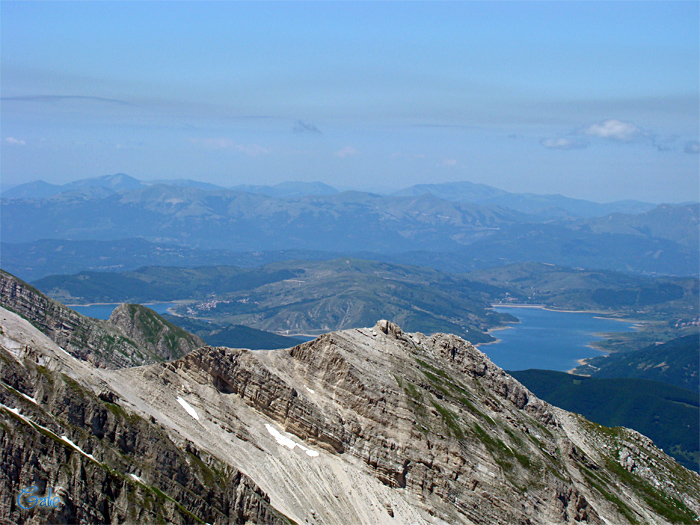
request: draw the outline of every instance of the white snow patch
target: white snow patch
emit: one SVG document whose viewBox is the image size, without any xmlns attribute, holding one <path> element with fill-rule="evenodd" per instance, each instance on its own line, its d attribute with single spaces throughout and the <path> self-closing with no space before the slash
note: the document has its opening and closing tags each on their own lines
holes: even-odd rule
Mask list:
<svg viewBox="0 0 700 525">
<path fill-rule="evenodd" d="M 13 339 L 11 339 L 0 333 L 0 344 L 9 351 L 14 351 L 12 350 L 19 351 L 22 347 L 21 343 Z"/>
<path fill-rule="evenodd" d="M 132 473 L 130 473 L 129 476 L 136 481 L 141 482 L 143 482 L 143 480 L 138 476 Z"/>
<path fill-rule="evenodd" d="M 27 395 L 23 393 L 18 391 L 24 398 L 33 403 L 37 405 L 38 405 L 38 403 L 35 398 L 28 396 Z"/>
<path fill-rule="evenodd" d="M 69 354 L 66 350 L 59 346 L 57 348 L 62 352 L 67 355 L 72 357 L 71 354 Z"/>
<path fill-rule="evenodd" d="M 60 436 L 60 439 L 67 443 L 82 454 L 94 461 L 97 462 L 97 461 L 92 455 L 85 452 L 77 445 L 70 440 L 67 436 L 63 435 L 64 436 Z"/>
<path fill-rule="evenodd" d="M 267 423 L 265 426 L 268 431 L 276 440 L 279 444 L 285 446 L 291 450 L 295 448 L 296 444 L 293 440 L 283 435 L 276 429 Z"/>
<path fill-rule="evenodd" d="M 271 425 L 265 423 L 265 426 L 268 431 L 275 439 L 279 444 L 288 448 L 292 451 L 295 447 L 299 447 L 303 451 L 310 457 L 316 457 L 320 454 L 316 451 L 308 448 L 296 442 L 292 439 L 286 436 L 281 433 Z"/>
<path fill-rule="evenodd" d="M 306 386 L 306 390 L 311 393 L 314 394 L 315 392 L 314 390 L 307 387 Z"/>
<path fill-rule="evenodd" d="M 488 475 L 492 477 L 496 477 L 495 473 L 491 472 L 487 467 L 479 463 L 477 466 L 477 470 Z"/>
<path fill-rule="evenodd" d="M 180 405 L 187 411 L 190 416 L 199 421 L 199 417 L 197 413 L 193 407 L 182 398 L 178 396 L 177 400 Z"/>
<path fill-rule="evenodd" d="M 6 406 L 7 405 L 2 405 L 4 408 L 20 417 L 22 419 L 26 421 L 27 421 L 27 419 L 19 413 L 19 410 L 15 408 L 11 408 Z"/>
<path fill-rule="evenodd" d="M 38 405 L 38 403 L 35 398 L 28 396 L 20 391 L 16 390 L 8 385 L 4 381 L 0 381 L 3 387 L 4 387 L 9 390 L 14 392 L 15 391 L 18 393 L 27 400 L 37 405 Z"/>
</svg>

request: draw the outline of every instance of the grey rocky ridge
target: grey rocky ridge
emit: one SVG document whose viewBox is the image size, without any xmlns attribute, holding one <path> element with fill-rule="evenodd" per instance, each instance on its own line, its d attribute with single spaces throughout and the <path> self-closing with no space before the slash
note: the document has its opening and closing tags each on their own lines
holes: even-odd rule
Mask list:
<svg viewBox="0 0 700 525">
<path fill-rule="evenodd" d="M 110 314 L 109 323 L 123 331 L 132 340 L 153 354 L 167 360 L 171 360 L 182 356 L 195 349 L 205 345 L 204 341 L 197 336 L 189 333 L 164 319 L 149 308 L 135 304 L 121 304 Z"/>
<path fill-rule="evenodd" d="M 543 402 L 466 341 L 452 335 L 407 333 L 386 320 L 373 327 L 328 333 L 312 341 L 284 350 L 259 351 L 203 346 L 174 361 L 117 369 L 99 368 L 86 361 L 78 348 L 62 346 L 59 330 L 43 331 L 16 312 L 1 308 L 0 313 L 0 461 L 0 520 L 11 522 L 210 523 L 484 523 L 505 524 L 586 523 L 698 523 L 700 511 L 700 476 L 678 465 L 647 438 L 629 429 L 602 427 Z M 15 503 L 20 490 L 36 484 L 40 494 L 52 487 L 64 504 L 57 509 L 22 510 Z M 96 321 L 84 317 L 81 322 L 91 327 Z M 55 318 L 43 324 L 56 326 Z"/>
</svg>

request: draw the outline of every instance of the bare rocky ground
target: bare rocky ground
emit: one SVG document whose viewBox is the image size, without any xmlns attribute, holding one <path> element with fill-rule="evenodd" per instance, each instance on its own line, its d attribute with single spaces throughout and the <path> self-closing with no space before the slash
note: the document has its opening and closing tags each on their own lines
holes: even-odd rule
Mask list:
<svg viewBox="0 0 700 525">
<path fill-rule="evenodd" d="M 382 320 L 372 328 L 331 333 L 288 350 L 263 351 L 202 347 L 175 361 L 116 370 L 95 367 L 69 354 L 27 321 L 6 309 L 0 309 L 0 439 L 2 446 L 0 485 L 0 519 L 12 523 L 74 522 L 145 523 L 301 523 L 350 524 L 480 523 L 503 524 L 595 523 L 697 523 L 700 512 L 700 476 L 681 467 L 643 436 L 628 429 L 602 427 L 542 402 L 470 344 L 452 335 L 405 334 L 397 326 Z M 55 488 L 66 503 L 60 511 L 23 511 L 13 503 L 20 489 L 33 483 Z"/>
</svg>

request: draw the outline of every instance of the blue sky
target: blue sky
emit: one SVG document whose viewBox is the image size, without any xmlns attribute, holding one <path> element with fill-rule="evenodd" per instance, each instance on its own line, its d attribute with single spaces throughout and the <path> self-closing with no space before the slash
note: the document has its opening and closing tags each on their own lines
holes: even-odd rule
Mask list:
<svg viewBox="0 0 700 525">
<path fill-rule="evenodd" d="M 274 2 L 1 2 L 1 154 L 3 186 L 39 179 L 55 183 L 124 171 L 140 179 L 191 178 L 225 185 L 277 183 L 286 180 L 319 180 L 338 187 L 389 190 L 420 183 L 468 180 L 518 192 L 555 193 L 601 201 L 624 199 L 676 202 L 699 199 L 699 21 L 698 2 Z"/>
</svg>

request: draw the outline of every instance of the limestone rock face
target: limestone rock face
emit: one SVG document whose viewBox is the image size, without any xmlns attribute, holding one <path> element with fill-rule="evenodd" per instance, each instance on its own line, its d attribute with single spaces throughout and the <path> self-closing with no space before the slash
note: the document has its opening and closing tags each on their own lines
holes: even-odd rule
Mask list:
<svg viewBox="0 0 700 525">
<path fill-rule="evenodd" d="M 132 340 L 149 351 L 165 360 L 176 359 L 200 347 L 205 346 L 205 342 L 197 336 L 189 333 L 167 321 L 152 310 L 141 305 L 133 304 L 122 304 L 115 309 L 110 316 L 109 323 L 119 328 Z"/>
<path fill-rule="evenodd" d="M 132 522 L 283 523 L 288 517 L 298 523 L 332 524 L 441 523 L 479 524 L 652 523 L 697 523 L 700 512 L 700 476 L 681 467 L 643 436 L 623 428 L 607 429 L 541 401 L 469 343 L 453 335 L 408 333 L 386 320 L 371 328 L 334 332 L 290 349 L 266 351 L 202 347 L 175 361 L 119 370 L 98 369 L 69 355 L 23 319 L 0 308 L 0 438 L 3 444 L 0 471 L 10 473 L 0 480 L 0 518 L 19 523 L 31 521 L 9 503 L 22 485 L 30 482 L 61 489 L 70 520 Z"/>
<path fill-rule="evenodd" d="M 267 523 L 281 525 L 289 522 L 270 505 L 268 496 L 245 474 L 189 444 L 179 443 L 150 418 L 145 418 L 120 406 L 121 398 L 108 388 L 97 394 L 83 381 L 91 375 L 88 366 L 64 354 L 67 360 L 52 360 L 46 349 L 57 351 L 40 333 L 5 310 L 0 309 L 2 315 L 0 406 L 0 513 L 0 523 L 162 523 L 188 524 L 200 520 L 213 524 L 240 523 Z M 36 496 L 46 495 L 50 489 L 62 502 L 56 509 L 38 508 L 23 510 L 16 502 L 21 490 L 33 486 L 37 487 Z M 11 345 L 18 340 L 8 338 L 18 326 L 24 336 L 19 345 Z M 101 382 L 93 375 L 93 384 Z"/>
</svg>

